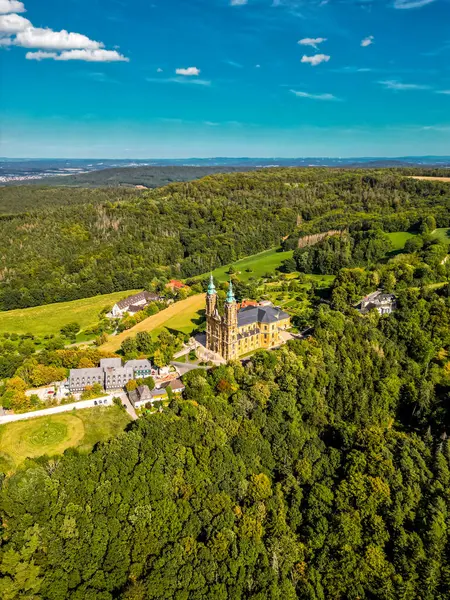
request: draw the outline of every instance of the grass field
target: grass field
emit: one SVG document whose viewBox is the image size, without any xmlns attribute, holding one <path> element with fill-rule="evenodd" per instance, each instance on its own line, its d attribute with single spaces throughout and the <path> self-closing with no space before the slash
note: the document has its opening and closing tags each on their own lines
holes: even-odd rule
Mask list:
<svg viewBox="0 0 450 600">
<path fill-rule="evenodd" d="M 20 466 L 26 458 L 34 458 L 44 455 L 52 456 L 62 454 L 68 447 L 77 447 L 83 451 L 89 451 L 96 443 L 110 438 L 122 431 L 130 421 L 128 413 L 115 406 L 88 409 L 11 423 L 0 426 L 0 471 L 9 472 Z"/>
<path fill-rule="evenodd" d="M 432 233 L 433 237 L 436 237 L 448 243 L 450 243 L 450 228 L 438 228 Z"/>
<path fill-rule="evenodd" d="M 403 249 L 406 243 L 409 239 L 416 235 L 408 232 L 394 232 L 387 234 L 392 244 L 392 252 L 397 252 Z"/>
<path fill-rule="evenodd" d="M 129 337 L 135 337 L 138 332 L 146 331 L 156 335 L 165 327 L 186 333 L 193 331 L 197 326 L 196 320 L 200 318 L 201 312 L 205 307 L 205 298 L 204 294 L 197 294 L 186 299 L 175 303 L 171 305 L 157 314 L 150 317 L 141 322 L 134 327 L 116 336 L 112 336 L 107 343 L 100 347 L 101 350 L 114 352 L 119 349 L 123 340 Z"/>
<path fill-rule="evenodd" d="M 267 251 L 242 259 L 234 263 L 232 263 L 237 275 L 241 281 L 246 282 L 252 277 L 260 278 L 267 273 L 272 273 L 288 258 L 292 258 L 293 251 L 283 252 L 279 252 L 278 249 L 272 249 Z M 213 275 L 219 282 L 227 281 L 229 278 L 228 272 L 230 265 L 213 270 Z"/>
<path fill-rule="evenodd" d="M 112 306 L 119 300 L 137 292 L 137 290 L 130 290 L 68 302 L 45 305 L 37 307 L 0 312 L 0 334 L 5 332 L 22 334 L 29 333 L 39 336 L 59 333 L 62 326 L 72 322 L 78 322 L 83 330 L 99 322 L 99 314 L 103 308 Z"/>
</svg>

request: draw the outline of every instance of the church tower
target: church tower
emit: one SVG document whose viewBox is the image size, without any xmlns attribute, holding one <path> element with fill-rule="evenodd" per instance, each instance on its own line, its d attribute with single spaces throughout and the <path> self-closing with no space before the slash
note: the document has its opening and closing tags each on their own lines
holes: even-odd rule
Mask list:
<svg viewBox="0 0 450 600">
<path fill-rule="evenodd" d="M 232 282 L 230 282 L 225 304 L 225 313 L 222 328 L 222 351 L 221 353 L 225 360 L 233 360 L 238 358 L 238 346 L 237 342 L 238 328 L 238 309 L 236 300 L 234 296 Z"/>
<path fill-rule="evenodd" d="M 206 332 L 206 345 L 207 349 L 215 353 L 221 353 L 222 341 L 222 334 L 221 319 L 218 312 L 217 297 L 217 293 L 212 274 L 211 275 L 207 291 L 206 302 L 206 321 L 207 325 Z"/>
</svg>

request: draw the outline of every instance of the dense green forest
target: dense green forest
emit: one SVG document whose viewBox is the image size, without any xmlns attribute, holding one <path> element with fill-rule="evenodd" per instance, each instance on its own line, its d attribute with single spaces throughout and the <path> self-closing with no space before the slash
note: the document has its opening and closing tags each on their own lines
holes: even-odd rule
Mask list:
<svg viewBox="0 0 450 600">
<path fill-rule="evenodd" d="M 293 339 L 275 352 L 260 351 L 245 360 L 184 375 L 185 392 L 158 413 L 140 417 L 125 432 L 85 453 L 71 448 L 61 456 L 30 459 L 14 473 L 0 474 L 0 597 L 5 600 L 445 600 L 450 597 L 450 285 L 449 239 L 435 228 L 450 226 L 450 184 L 406 179 L 397 171 L 357 171 L 281 169 L 218 176 L 150 191 L 13 188 L 17 214 L 7 208 L 13 196 L 6 200 L 0 243 L 5 260 L 0 291 L 4 308 L 117 289 L 161 285 L 172 275 L 189 277 L 279 243 L 295 251 L 275 277 L 243 281 L 232 271 L 237 297 L 258 297 L 268 291 L 292 294 L 294 326 L 311 328 L 309 338 Z M 95 348 L 64 348 L 77 332 L 76 322 L 62 329 L 60 336 L 44 339 L 6 334 L 0 342 L 1 401 L 7 406 L 28 406 L 24 388 L 58 378 L 67 368 L 95 366 L 102 354 Z M 124 342 L 122 352 L 129 357 L 147 356 L 166 364 L 183 339 L 164 330 L 155 341 L 146 331 Z M 398 307 L 392 315 L 380 316 L 376 310 L 364 315 L 353 308 L 363 295 L 379 287 L 395 293 Z M 393 251 L 389 232 L 414 231 L 400 252 Z M 337 275 L 328 289 L 315 288 L 314 275 Z M 40 211 L 30 208 L 30 189 L 40 194 Z M 330 230 L 330 235 L 307 238 Z"/>
<path fill-rule="evenodd" d="M 399 291 L 397 312 L 386 318 L 375 312 L 363 317 L 350 307 L 338 312 L 325 305 L 317 306 L 313 338 L 293 341 L 275 353 L 259 352 L 244 364 L 234 363 L 208 371 L 194 371 L 185 376 L 185 399 L 174 400 L 163 413 L 140 418 L 124 433 L 84 455 L 69 449 L 63 457 L 37 459 L 3 481 L 0 502 L 3 524 L 0 551 L 0 596 L 5 600 L 108 600 L 187 599 L 316 600 L 444 600 L 450 596 L 450 496 L 449 395 L 450 301 L 445 288 L 435 291 L 424 289 Z"/>
<path fill-rule="evenodd" d="M 171 277 L 192 277 L 240 258 L 278 245 L 286 235 L 285 245 L 295 249 L 299 236 L 338 228 L 352 232 L 371 230 L 396 231 L 418 230 L 424 217 L 434 215 L 438 227 L 450 226 L 450 188 L 449 183 L 406 179 L 403 172 L 395 170 L 341 170 L 284 168 L 210 176 L 195 182 L 172 184 L 164 188 L 140 192 L 118 188 L 97 190 L 23 187 L 3 188 L 1 192 L 0 245 L 2 264 L 0 287 L 0 309 L 6 310 L 80 298 L 121 290 L 150 287 Z"/>
</svg>

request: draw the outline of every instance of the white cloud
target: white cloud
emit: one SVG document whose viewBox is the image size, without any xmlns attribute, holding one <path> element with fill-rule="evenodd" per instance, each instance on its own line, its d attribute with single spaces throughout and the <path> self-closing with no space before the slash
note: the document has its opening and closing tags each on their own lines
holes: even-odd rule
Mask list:
<svg viewBox="0 0 450 600">
<path fill-rule="evenodd" d="M 398 91 L 417 90 L 424 90 L 429 89 L 429 86 L 418 84 L 412 84 L 404 83 L 394 80 L 385 80 L 377 82 L 382 85 L 387 89 Z"/>
<path fill-rule="evenodd" d="M 367 47 L 373 44 L 374 42 L 374 36 L 370 35 L 362 40 L 361 42 L 361 46 L 363 47 Z"/>
<path fill-rule="evenodd" d="M 438 94 L 450 95 L 450 90 L 440 90 L 435 93 L 439 93 Z"/>
<path fill-rule="evenodd" d="M 27 19 L 17 14 L 7 14 L 5 15 L 0 15 L 0 32 L 8 34 L 15 34 L 32 27 L 31 22 Z"/>
<path fill-rule="evenodd" d="M 163 71 L 163 69 L 159 68 L 157 69 L 157 73 L 162 73 Z"/>
<path fill-rule="evenodd" d="M 44 29 L 31 27 L 18 33 L 16 37 L 16 45 L 28 48 L 33 48 L 57 50 L 76 49 L 97 49 L 105 46 L 101 43 L 93 40 L 82 34 L 69 32 L 65 30 L 57 32 L 50 29 Z"/>
<path fill-rule="evenodd" d="M 394 8 L 399 9 L 410 9 L 419 8 L 424 6 L 430 4 L 436 0 L 394 0 Z"/>
<path fill-rule="evenodd" d="M 128 58 L 122 55 L 115 50 L 95 49 L 75 49 L 68 51 L 64 51 L 54 59 L 60 61 L 77 60 L 81 60 L 89 62 L 129 62 Z"/>
<path fill-rule="evenodd" d="M 207 86 L 211 86 L 211 81 L 207 80 L 199 79 L 193 79 L 180 76 L 181 77 L 157 78 L 146 78 L 146 81 L 153 83 L 158 83 L 162 84 L 171 83 L 192 85 Z"/>
<path fill-rule="evenodd" d="M 328 40 L 326 39 L 328 38 L 317 37 L 319 38 L 304 38 L 298 41 L 298 44 L 306 46 L 310 46 L 316 49 L 318 45 Z"/>
<path fill-rule="evenodd" d="M 302 98 L 324 101 L 335 101 L 339 100 L 337 97 L 332 94 L 328 93 L 317 94 L 313 94 L 301 91 L 291 90 L 290 91 L 296 96 Z"/>
<path fill-rule="evenodd" d="M 104 46 L 102 42 L 92 40 L 85 35 L 64 30 L 54 31 L 49 28 L 37 28 L 27 19 L 10 11 L 25 12 L 24 4 L 16 0 L 0 0 L 0 46 L 12 45 L 32 49 L 38 49 L 35 53 L 30 52 L 25 56 L 29 60 L 41 60 L 45 58 L 64 61 L 69 60 L 82 60 L 90 62 L 130 61 L 116 50 L 103 50 Z M 49 50 L 53 52 L 41 52 Z"/>
<path fill-rule="evenodd" d="M 310 66 L 316 66 L 322 63 L 323 62 L 327 62 L 331 59 L 329 55 L 321 54 L 317 54 L 313 56 L 308 56 L 304 55 L 301 60 L 302 63 L 308 63 L 312 65 Z"/>
<path fill-rule="evenodd" d="M 189 67 L 187 68 L 180 68 L 176 69 L 176 73 L 177 75 L 186 76 L 197 76 L 200 74 L 200 70 L 198 68 L 194 67 Z"/>
<path fill-rule="evenodd" d="M 58 61 L 80 60 L 88 62 L 129 62 L 129 59 L 115 51 L 100 49 L 75 49 L 64 51 L 58 54 L 57 52 L 44 52 L 40 51 L 34 52 L 28 52 L 26 56 L 27 60 L 33 60 L 52 59 Z"/>
<path fill-rule="evenodd" d="M 39 61 L 45 59 L 54 59 L 58 56 L 56 52 L 55 52 L 36 51 L 38 52 L 29 52 L 27 53 L 25 58 L 28 60 L 35 60 Z"/>
<path fill-rule="evenodd" d="M 24 5 L 21 1 L 15 0 L 0 0 L 0 14 L 19 13 L 26 12 Z"/>
<path fill-rule="evenodd" d="M 230 0 L 230 5 L 233 6 L 242 6 L 247 4 L 248 2 L 248 0 Z"/>
</svg>

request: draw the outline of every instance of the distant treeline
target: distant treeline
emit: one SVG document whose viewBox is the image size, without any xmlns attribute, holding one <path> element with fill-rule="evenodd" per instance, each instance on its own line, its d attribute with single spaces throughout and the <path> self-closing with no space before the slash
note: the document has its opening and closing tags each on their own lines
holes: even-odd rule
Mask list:
<svg viewBox="0 0 450 600">
<path fill-rule="evenodd" d="M 110 292 L 151 286 L 154 281 L 170 277 L 190 277 L 280 244 L 282 238 L 289 236 L 286 244 L 295 246 L 299 236 L 333 229 L 401 231 L 418 228 L 424 217 L 434 215 L 438 227 L 449 226 L 450 184 L 443 182 L 406 179 L 399 170 L 345 170 L 285 168 L 209 176 L 195 182 L 172 184 L 163 188 L 139 192 L 118 188 L 95 190 L 81 189 L 18 187 L 2 189 L 4 218 L 0 220 L 0 308 L 4 310 L 75 299 Z"/>
<path fill-rule="evenodd" d="M 194 180 L 217 173 L 225 173 L 251 170 L 252 167 L 219 166 L 213 167 L 204 166 L 200 167 L 188 166 L 140 166 L 138 167 L 130 167 L 112 168 L 89 172 L 70 175 L 50 177 L 43 180 L 32 180 L 25 182 L 26 184 L 65 187 L 86 187 L 91 188 L 111 186 L 121 186 L 125 187 L 144 186 L 150 188 L 161 187 L 174 182 L 182 182 Z"/>
</svg>

